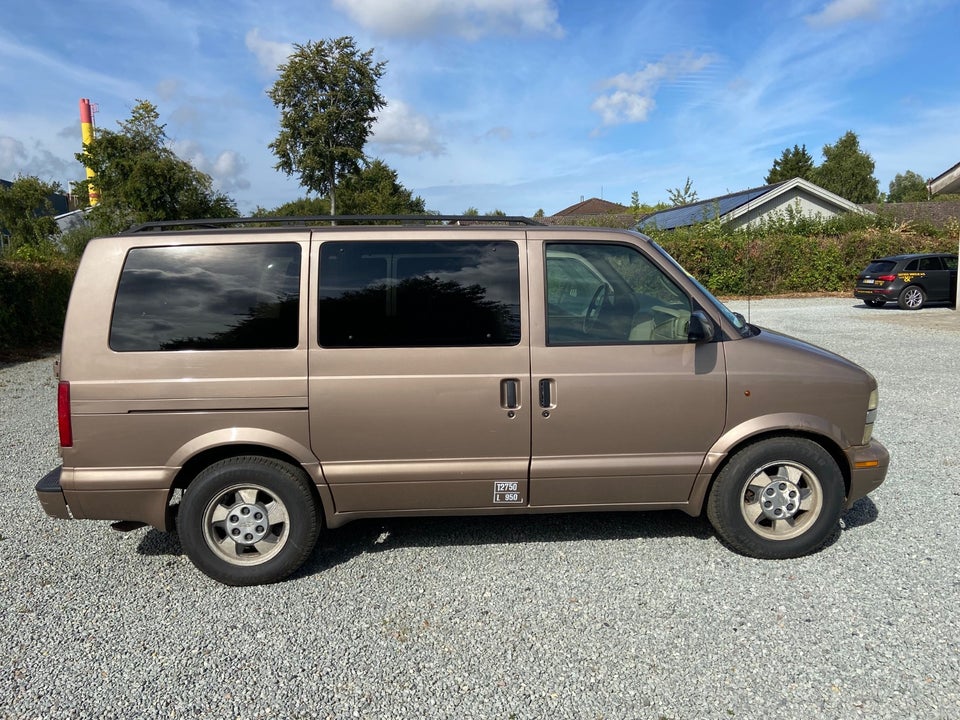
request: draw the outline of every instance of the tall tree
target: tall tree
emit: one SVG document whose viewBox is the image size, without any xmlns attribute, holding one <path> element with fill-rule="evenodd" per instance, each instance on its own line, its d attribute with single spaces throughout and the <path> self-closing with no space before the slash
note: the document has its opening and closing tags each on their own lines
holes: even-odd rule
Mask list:
<svg viewBox="0 0 960 720">
<path fill-rule="evenodd" d="M 667 189 L 670 206 L 678 206 L 696 203 L 699 199 L 697 193 L 693 189 L 690 177 L 688 176 L 683 188 Z"/>
<path fill-rule="evenodd" d="M 854 203 L 868 203 L 877 201 L 879 193 L 879 182 L 873 175 L 875 164 L 871 156 L 860 149 L 858 136 L 853 132 L 848 130 L 834 145 L 825 145 L 823 149 L 824 161 L 819 167 L 815 168 L 810 179 L 818 185 Z"/>
<path fill-rule="evenodd" d="M 929 195 L 926 182 L 921 175 L 908 169 L 905 173 L 896 175 L 894 179 L 889 183 L 889 192 L 887 198 L 887 202 L 920 202 L 928 200 Z"/>
<path fill-rule="evenodd" d="M 9 252 L 16 254 L 29 248 L 39 250 L 47 246 L 52 238 L 59 234 L 59 228 L 53 217 L 54 211 L 50 196 L 56 193 L 62 193 L 62 187 L 57 183 L 42 182 L 37 176 L 19 176 L 7 187 L 0 187 L 0 231 L 9 236 Z"/>
<path fill-rule="evenodd" d="M 386 62 L 373 63 L 373 49 L 360 53 L 352 37 L 345 37 L 297 45 L 286 63 L 280 66 L 280 76 L 267 93 L 281 114 L 279 135 L 269 146 L 279 161 L 275 167 L 288 175 L 297 174 L 303 188 L 330 198 L 331 213 L 336 213 L 336 187 L 343 178 L 360 170 L 364 147 L 375 119 L 375 112 L 386 104 L 378 89 L 378 83 L 384 72 Z"/>
<path fill-rule="evenodd" d="M 76 155 L 77 160 L 96 171 L 95 183 L 101 193 L 101 203 L 91 210 L 89 217 L 102 235 L 117 232 L 137 222 L 218 217 L 234 217 L 237 213 L 233 199 L 214 189 L 211 178 L 177 156 L 169 146 L 164 125 L 160 124 L 157 107 L 148 101 L 138 100 L 128 120 L 120 121 L 118 133 L 100 128 L 92 143 L 84 146 L 84 152 Z M 83 198 L 88 194 L 88 180 L 73 184 L 75 192 Z"/>
<path fill-rule="evenodd" d="M 795 144 L 792 149 L 788 148 L 784 149 L 780 157 L 774 160 L 772 167 L 765 179 L 766 184 L 778 183 L 798 177 L 809 180 L 814 170 L 814 161 L 806 149 L 805 144 L 799 147 Z"/>
</svg>

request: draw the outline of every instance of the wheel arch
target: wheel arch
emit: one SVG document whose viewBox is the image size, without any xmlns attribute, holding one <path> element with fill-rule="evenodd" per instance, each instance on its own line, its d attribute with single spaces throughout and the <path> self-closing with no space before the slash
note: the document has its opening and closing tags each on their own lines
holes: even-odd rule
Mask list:
<svg viewBox="0 0 960 720">
<path fill-rule="evenodd" d="M 774 438 L 798 438 L 810 440 L 823 448 L 835 461 L 840 471 L 844 484 L 845 495 L 849 495 L 851 484 L 851 470 L 848 459 L 840 445 L 835 439 L 826 434 L 812 431 L 793 428 L 772 428 L 741 437 L 725 451 L 718 453 L 713 450 L 708 454 L 698 475 L 690 499 L 690 514 L 699 515 L 703 513 L 709 493 L 718 476 L 734 455 L 749 446 Z"/>
<path fill-rule="evenodd" d="M 222 442 L 218 444 L 200 443 L 205 438 L 197 438 L 193 443 L 180 449 L 174 457 L 178 459 L 175 466 L 180 465 L 169 488 L 168 503 L 170 510 L 167 514 L 165 530 L 170 531 L 176 526 L 176 503 L 179 494 L 186 490 L 200 472 L 214 463 L 233 457 L 252 456 L 267 457 L 283 462 L 304 472 L 310 481 L 309 485 L 323 517 L 327 517 L 332 510 L 332 498 L 322 473 L 318 460 L 301 446 L 295 442 L 293 448 L 258 442 L 247 441 Z M 308 458 L 303 458 L 304 452 L 293 453 L 290 449 L 303 449 L 306 453 Z M 190 447 L 198 445 L 199 449 L 189 453 Z"/>
</svg>

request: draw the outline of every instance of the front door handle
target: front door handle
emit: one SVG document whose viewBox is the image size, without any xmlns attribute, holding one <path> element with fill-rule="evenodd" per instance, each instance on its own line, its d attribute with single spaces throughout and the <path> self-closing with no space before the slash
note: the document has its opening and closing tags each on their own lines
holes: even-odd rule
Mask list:
<svg viewBox="0 0 960 720">
<path fill-rule="evenodd" d="M 508 409 L 515 409 L 519 408 L 519 380 L 515 379 L 502 379 L 500 386 L 500 399 L 501 407 Z"/>
</svg>

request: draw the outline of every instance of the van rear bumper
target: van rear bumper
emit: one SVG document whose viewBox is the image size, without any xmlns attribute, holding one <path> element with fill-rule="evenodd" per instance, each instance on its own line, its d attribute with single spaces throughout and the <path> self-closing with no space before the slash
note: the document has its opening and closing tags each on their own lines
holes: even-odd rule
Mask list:
<svg viewBox="0 0 960 720">
<path fill-rule="evenodd" d="M 168 504 L 169 492 L 166 488 L 130 489 L 102 489 L 64 490 L 61 483 L 63 470 L 62 466 L 46 474 L 35 487 L 39 502 L 48 516 L 61 519 L 85 519 L 140 522 L 169 532 L 174 527 L 173 510 Z"/>
<path fill-rule="evenodd" d="M 846 452 L 851 469 L 850 486 L 846 502 L 846 508 L 851 507 L 853 503 L 878 487 L 885 479 L 889 463 L 889 454 L 886 448 L 876 440 L 872 440 L 868 445 L 851 447 Z"/>
<path fill-rule="evenodd" d="M 48 472 L 35 486 L 38 499 L 45 513 L 52 517 L 62 519 L 72 519 L 60 482 L 62 466 Z"/>
</svg>

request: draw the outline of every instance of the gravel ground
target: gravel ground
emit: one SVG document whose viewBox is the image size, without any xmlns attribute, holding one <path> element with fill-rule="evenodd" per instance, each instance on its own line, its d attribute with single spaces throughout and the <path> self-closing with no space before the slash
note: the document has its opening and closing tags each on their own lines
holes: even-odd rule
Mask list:
<svg viewBox="0 0 960 720">
<path fill-rule="evenodd" d="M 753 322 L 808 339 L 863 364 L 878 377 L 882 396 L 876 432 L 894 458 L 886 484 L 846 512 L 838 539 L 814 557 L 779 562 L 745 559 L 720 546 L 707 522 L 678 512 L 358 522 L 327 534 L 307 565 L 293 579 L 275 586 L 229 589 L 195 571 L 173 537 L 146 528 L 122 535 L 104 523 L 58 521 L 43 515 L 32 488 L 57 463 L 51 359 L 0 367 L 0 582 L 4 655 L 0 665 L 0 714 L 6 718 L 216 717 L 221 718 L 738 718 L 960 718 L 960 584 L 957 573 L 960 526 L 949 519 L 960 501 L 960 319 L 948 308 L 868 310 L 851 299 L 754 300 L 748 308 Z M 746 302 L 730 303 L 746 315 Z"/>
</svg>

